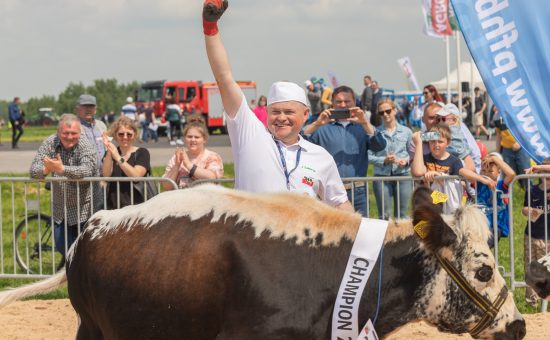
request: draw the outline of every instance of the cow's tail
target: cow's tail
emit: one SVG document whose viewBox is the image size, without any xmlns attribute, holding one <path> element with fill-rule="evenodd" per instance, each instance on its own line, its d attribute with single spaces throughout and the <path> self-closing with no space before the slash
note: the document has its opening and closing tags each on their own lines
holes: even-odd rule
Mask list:
<svg viewBox="0 0 550 340">
<path fill-rule="evenodd" d="M 0 293 L 0 308 L 5 306 L 15 301 L 34 295 L 46 293 L 51 291 L 57 288 L 61 285 L 67 281 L 65 269 L 63 269 L 53 276 L 47 279 L 40 281 L 16 288 L 13 288 Z"/>
</svg>

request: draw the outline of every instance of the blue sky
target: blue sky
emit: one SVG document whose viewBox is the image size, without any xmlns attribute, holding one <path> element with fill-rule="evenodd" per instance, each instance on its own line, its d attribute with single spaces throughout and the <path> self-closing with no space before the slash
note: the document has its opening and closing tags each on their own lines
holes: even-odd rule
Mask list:
<svg viewBox="0 0 550 340">
<path fill-rule="evenodd" d="M 201 21 L 202 0 L 0 0 L 0 99 L 10 99 L 17 95 L 24 100 L 32 96 L 57 95 L 71 82 L 91 83 L 95 78 L 115 78 L 122 82 L 167 79 L 175 80 L 192 79 L 211 81 L 212 77 L 205 55 Z M 279 80 L 288 80 L 300 83 L 311 76 L 326 77 L 330 70 L 337 75 L 341 83 L 362 91 L 362 76 L 369 73 L 384 87 L 406 90 L 406 81 L 396 62 L 398 58 L 409 55 L 421 86 L 445 75 L 444 45 L 442 40 L 427 37 L 422 32 L 421 0 L 230 0 L 229 8 L 221 21 L 220 26 L 236 79 L 258 82 L 258 94 L 265 93 L 270 83 Z M 462 47 L 464 59 L 469 59 L 467 49 L 464 43 Z"/>
</svg>

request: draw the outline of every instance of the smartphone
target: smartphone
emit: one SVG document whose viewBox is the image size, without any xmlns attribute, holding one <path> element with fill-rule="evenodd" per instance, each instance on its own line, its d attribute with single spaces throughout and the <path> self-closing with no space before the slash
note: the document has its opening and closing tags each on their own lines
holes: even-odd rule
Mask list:
<svg viewBox="0 0 550 340">
<path fill-rule="evenodd" d="M 347 109 L 333 109 L 329 112 L 331 112 L 330 118 L 335 120 L 346 119 L 350 118 L 351 116 L 350 110 L 346 108 Z"/>
<path fill-rule="evenodd" d="M 426 132 L 421 134 L 421 140 L 424 142 L 439 140 L 440 138 L 440 134 L 437 132 Z"/>
</svg>

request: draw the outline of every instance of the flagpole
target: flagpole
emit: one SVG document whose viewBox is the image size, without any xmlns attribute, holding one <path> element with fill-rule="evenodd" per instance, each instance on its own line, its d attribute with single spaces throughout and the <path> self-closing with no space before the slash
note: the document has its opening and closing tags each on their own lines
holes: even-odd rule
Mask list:
<svg viewBox="0 0 550 340">
<path fill-rule="evenodd" d="M 458 100 L 458 104 L 459 112 L 462 112 L 462 96 L 461 75 L 461 45 L 460 41 L 459 32 L 455 31 L 456 46 L 457 60 L 457 74 Z"/>
<path fill-rule="evenodd" d="M 450 77 L 450 51 L 449 40 L 449 36 L 445 36 L 446 57 L 447 79 L 447 103 L 451 102 L 450 101 L 451 92 Z"/>
<path fill-rule="evenodd" d="M 473 57 L 470 53 L 471 58 L 470 63 L 470 88 L 469 86 L 470 94 L 469 92 L 471 106 L 470 104 L 470 110 L 472 110 L 471 121 L 468 123 L 472 124 L 473 114 L 475 108 L 474 91 L 475 84 L 474 73 L 475 64 L 474 61 Z"/>
</svg>

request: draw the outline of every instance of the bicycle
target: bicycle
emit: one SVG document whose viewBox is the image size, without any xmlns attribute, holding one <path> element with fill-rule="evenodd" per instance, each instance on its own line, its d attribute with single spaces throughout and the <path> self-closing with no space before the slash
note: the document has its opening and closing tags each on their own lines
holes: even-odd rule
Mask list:
<svg viewBox="0 0 550 340">
<path fill-rule="evenodd" d="M 24 272 L 32 274 L 53 274 L 64 266 L 65 260 L 63 256 L 55 250 L 53 246 L 51 216 L 39 213 L 35 213 L 20 221 L 15 231 L 15 240 L 14 238 L 15 251 L 14 251 L 17 264 Z"/>
</svg>

